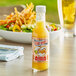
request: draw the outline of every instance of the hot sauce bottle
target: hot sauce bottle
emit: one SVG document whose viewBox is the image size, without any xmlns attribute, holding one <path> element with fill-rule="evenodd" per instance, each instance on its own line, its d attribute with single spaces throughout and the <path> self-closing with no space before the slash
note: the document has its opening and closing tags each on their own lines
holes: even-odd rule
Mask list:
<svg viewBox="0 0 76 76">
<path fill-rule="evenodd" d="M 46 6 L 36 6 L 36 26 L 33 30 L 32 35 L 32 69 L 35 71 L 43 71 L 48 69 L 48 49 L 49 51 L 48 46 L 49 35 L 45 25 L 45 20 Z"/>
</svg>

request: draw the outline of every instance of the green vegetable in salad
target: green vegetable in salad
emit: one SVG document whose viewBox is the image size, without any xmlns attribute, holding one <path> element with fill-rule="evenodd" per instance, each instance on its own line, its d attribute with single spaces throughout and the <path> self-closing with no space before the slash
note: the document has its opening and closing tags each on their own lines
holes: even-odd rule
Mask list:
<svg viewBox="0 0 76 76">
<path fill-rule="evenodd" d="M 9 25 L 5 24 L 6 25 L 0 25 L 0 29 L 2 30 L 11 31 L 15 30 L 13 31 L 17 32 L 29 32 L 27 33 L 32 32 L 33 28 L 35 28 L 36 25 L 35 24 L 33 25 L 23 25 L 20 27 L 16 25 L 10 24 Z M 46 27 L 49 32 L 52 31 L 56 31 L 61 29 L 61 27 L 56 25 L 57 24 L 48 24 L 50 25 L 46 25 Z M 15 27 L 14 28 L 14 26 L 15 26 Z M 20 30 L 21 31 L 19 31 L 19 30 Z"/>
</svg>

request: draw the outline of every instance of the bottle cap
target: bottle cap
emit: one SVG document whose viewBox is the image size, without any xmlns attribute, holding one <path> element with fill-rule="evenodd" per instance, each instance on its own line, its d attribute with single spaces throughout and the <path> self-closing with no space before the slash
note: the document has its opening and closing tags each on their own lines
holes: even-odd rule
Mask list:
<svg viewBox="0 0 76 76">
<path fill-rule="evenodd" d="M 36 6 L 36 12 L 39 12 L 46 13 L 46 6 L 45 6 L 40 5 Z"/>
</svg>

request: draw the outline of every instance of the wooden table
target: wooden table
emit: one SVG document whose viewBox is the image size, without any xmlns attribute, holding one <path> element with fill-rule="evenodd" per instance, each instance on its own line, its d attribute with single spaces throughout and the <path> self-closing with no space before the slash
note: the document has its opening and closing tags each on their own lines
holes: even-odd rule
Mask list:
<svg viewBox="0 0 76 76">
<path fill-rule="evenodd" d="M 0 44 L 14 45 L 23 46 L 25 48 L 24 53 L 24 57 L 21 57 L 16 59 L 12 61 L 6 62 L 0 62 L 0 76 L 76 76 L 76 39 L 75 37 L 73 38 L 65 38 L 60 40 L 58 39 L 55 40 L 50 43 L 50 48 L 49 63 L 49 70 L 47 71 L 34 73 L 33 71 L 32 73 L 32 46 L 28 44 L 15 43 L 13 42 L 7 41 L 3 39 L 0 39 Z"/>
</svg>

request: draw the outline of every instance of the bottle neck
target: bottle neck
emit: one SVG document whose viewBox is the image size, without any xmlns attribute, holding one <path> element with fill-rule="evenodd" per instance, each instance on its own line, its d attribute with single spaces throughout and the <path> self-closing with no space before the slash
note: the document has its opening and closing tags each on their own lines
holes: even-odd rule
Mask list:
<svg viewBox="0 0 76 76">
<path fill-rule="evenodd" d="M 45 13 L 43 13 L 39 12 L 41 13 L 36 13 L 36 21 L 41 21 L 45 22 Z"/>
<path fill-rule="evenodd" d="M 36 13 L 36 21 L 37 25 L 41 27 L 45 27 L 45 13 L 43 13 L 39 12 L 41 13 Z"/>
</svg>

